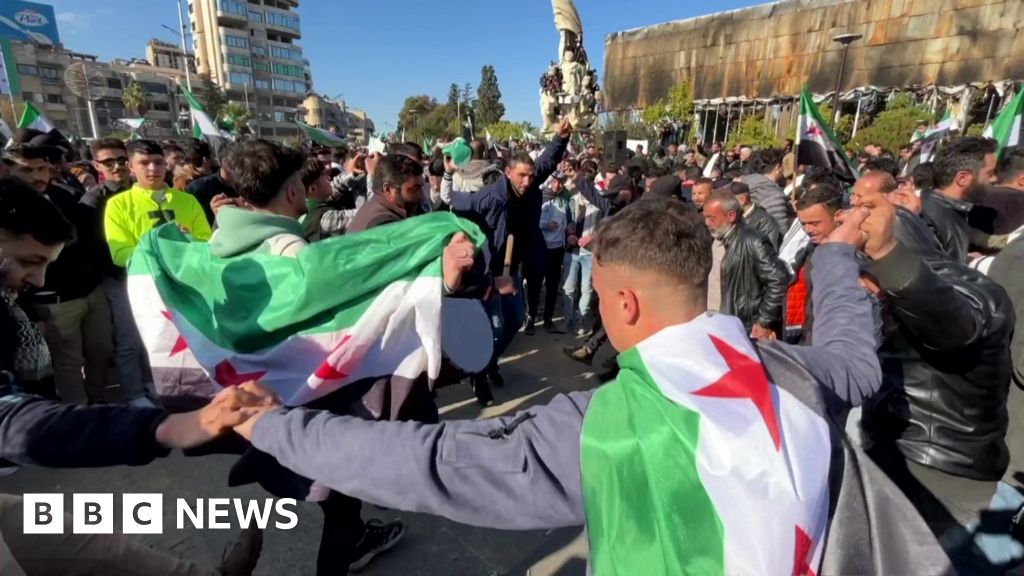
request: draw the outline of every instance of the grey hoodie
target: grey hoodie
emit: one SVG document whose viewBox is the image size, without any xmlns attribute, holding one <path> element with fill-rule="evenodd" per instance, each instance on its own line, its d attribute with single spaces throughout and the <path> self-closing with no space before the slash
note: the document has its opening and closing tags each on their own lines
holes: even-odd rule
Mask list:
<svg viewBox="0 0 1024 576">
<path fill-rule="evenodd" d="M 218 227 L 212 236 L 209 243 L 211 255 L 219 257 L 229 257 L 252 252 L 262 252 L 276 255 L 293 256 L 306 245 L 302 226 L 296 219 L 232 207 L 225 207 L 219 210 L 216 219 Z"/>
<path fill-rule="evenodd" d="M 499 171 L 497 165 L 491 163 L 485 160 L 472 160 L 466 167 L 457 171 L 453 176 L 453 181 L 454 189 L 466 192 L 477 192 L 485 186 L 484 178 L 487 173 Z"/>
</svg>

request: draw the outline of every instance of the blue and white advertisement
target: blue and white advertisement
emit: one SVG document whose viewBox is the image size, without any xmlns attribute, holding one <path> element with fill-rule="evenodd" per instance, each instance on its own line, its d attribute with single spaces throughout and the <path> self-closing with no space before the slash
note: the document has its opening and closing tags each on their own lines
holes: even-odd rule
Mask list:
<svg viewBox="0 0 1024 576">
<path fill-rule="evenodd" d="M 17 0 L 0 0 L 0 37 L 8 38 L 14 40 L 45 45 L 52 45 L 60 43 L 55 14 L 53 6 L 49 5 Z"/>
</svg>

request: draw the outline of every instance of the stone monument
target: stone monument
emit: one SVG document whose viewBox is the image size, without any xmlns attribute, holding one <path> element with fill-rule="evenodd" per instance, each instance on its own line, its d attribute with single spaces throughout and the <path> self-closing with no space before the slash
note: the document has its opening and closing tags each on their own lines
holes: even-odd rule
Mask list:
<svg viewBox="0 0 1024 576">
<path fill-rule="evenodd" d="M 560 32 L 559 62 L 550 64 L 548 70 L 541 78 L 540 100 L 545 134 L 551 134 L 562 116 L 567 118 L 577 130 L 587 132 L 596 124 L 599 90 L 596 71 L 590 67 L 584 46 L 582 25 L 573 0 L 552 0 L 556 28 Z"/>
</svg>

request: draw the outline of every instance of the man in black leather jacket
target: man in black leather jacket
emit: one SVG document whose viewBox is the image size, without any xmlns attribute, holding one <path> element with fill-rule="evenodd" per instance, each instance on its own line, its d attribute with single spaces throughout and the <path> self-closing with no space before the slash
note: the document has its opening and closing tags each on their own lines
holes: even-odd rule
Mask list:
<svg viewBox="0 0 1024 576">
<path fill-rule="evenodd" d="M 721 313 L 738 316 L 753 339 L 775 339 L 781 332 L 782 308 L 790 278 L 785 266 L 778 258 L 768 239 L 743 221 L 741 205 L 729 189 L 718 189 L 709 196 L 704 209 L 705 221 L 713 236 L 725 244 L 725 255 L 721 264 Z"/>
<path fill-rule="evenodd" d="M 990 502 L 1008 462 L 1006 403 L 1011 373 L 1009 345 L 1015 318 L 1012 305 L 1003 288 L 979 273 L 925 245 L 912 246 L 914 235 L 896 234 L 901 245 L 883 261 L 868 263 L 865 269 L 871 278 L 864 283 L 884 301 L 884 340 L 879 351 L 883 372 L 883 390 L 865 405 L 861 424 L 870 453 L 913 501 L 937 536 L 972 523 Z M 870 206 L 883 196 L 880 189 L 857 185 L 852 198 L 853 206 Z"/>
<path fill-rule="evenodd" d="M 983 193 L 986 186 L 995 182 L 996 156 L 996 144 L 994 140 L 978 137 L 962 137 L 942 146 L 934 162 L 934 189 L 923 198 L 923 211 L 932 223 L 945 252 L 955 261 L 966 262 L 969 250 L 968 214 L 972 208 L 971 203 Z"/>
</svg>

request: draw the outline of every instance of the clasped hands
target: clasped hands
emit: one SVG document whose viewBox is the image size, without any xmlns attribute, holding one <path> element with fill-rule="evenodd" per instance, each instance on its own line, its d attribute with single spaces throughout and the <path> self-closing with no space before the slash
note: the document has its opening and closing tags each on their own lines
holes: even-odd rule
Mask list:
<svg viewBox="0 0 1024 576">
<path fill-rule="evenodd" d="M 251 441 L 253 427 L 263 414 L 280 406 L 281 402 L 273 393 L 254 382 L 249 382 L 240 386 L 227 388 L 221 391 L 203 408 L 191 412 L 168 415 L 157 428 L 155 434 L 157 442 L 168 448 L 189 449 L 206 443 L 232 430 Z"/>
</svg>

